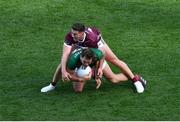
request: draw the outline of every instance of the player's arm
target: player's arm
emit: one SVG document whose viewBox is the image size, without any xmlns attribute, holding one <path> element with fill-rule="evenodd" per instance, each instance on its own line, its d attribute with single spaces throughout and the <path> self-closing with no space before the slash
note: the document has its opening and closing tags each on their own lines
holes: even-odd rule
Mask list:
<svg viewBox="0 0 180 122">
<path fill-rule="evenodd" d="M 104 56 L 103 56 L 100 61 L 97 62 L 97 76 L 98 78 L 102 78 L 103 73 L 102 69 L 103 70 Z"/>
<path fill-rule="evenodd" d="M 73 46 L 68 45 L 65 43 L 64 42 L 63 48 L 63 52 L 61 60 L 61 65 L 62 63 L 61 67 L 62 77 L 63 80 L 71 80 L 69 79 L 70 77 L 70 76 L 66 69 L 67 60 L 70 54 L 72 47 Z"/>
<path fill-rule="evenodd" d="M 96 71 L 97 69 L 96 77 L 101 78 L 103 73 L 102 71 L 103 69 L 103 64 L 105 59 L 105 55 L 101 50 L 97 49 L 93 49 L 98 60 L 96 63 Z"/>
<path fill-rule="evenodd" d="M 91 79 L 91 75 L 93 74 L 89 73 L 90 74 L 86 76 L 82 78 L 81 78 L 77 76 L 75 70 L 71 70 L 67 68 L 67 70 L 70 74 L 71 75 L 70 80 L 76 82 L 83 82 Z"/>
<path fill-rule="evenodd" d="M 99 63 L 99 71 L 97 72 L 99 76 L 100 75 L 102 77 L 102 68 L 103 68 L 103 64 L 105 59 L 105 55 L 106 53 L 105 53 L 105 46 L 104 45 L 105 45 L 105 41 L 103 39 L 99 31 L 98 31 L 98 38 L 99 38 L 99 41 L 97 42 L 97 46 L 99 50 L 101 51 L 103 56 L 101 59 Z M 98 72 L 100 72 L 98 73 Z M 101 73 L 99 74 L 99 73 Z"/>
<path fill-rule="evenodd" d="M 93 68 L 95 77 L 94 78 L 95 82 L 96 80 L 96 89 L 99 89 L 100 85 L 101 87 L 101 82 L 102 82 L 100 78 L 100 77 L 97 76 L 97 72 L 99 63 L 99 61 L 97 61 L 95 67 Z"/>
<path fill-rule="evenodd" d="M 100 78 L 99 79 L 95 79 L 96 83 L 96 89 L 100 89 L 98 88 L 100 87 L 102 82 Z"/>
</svg>

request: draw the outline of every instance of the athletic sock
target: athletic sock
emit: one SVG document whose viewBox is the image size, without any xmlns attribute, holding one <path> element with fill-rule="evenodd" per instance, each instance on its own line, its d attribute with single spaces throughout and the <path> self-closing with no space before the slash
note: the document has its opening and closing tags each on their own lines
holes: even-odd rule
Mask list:
<svg viewBox="0 0 180 122">
<path fill-rule="evenodd" d="M 51 85 L 56 86 L 56 82 L 51 82 Z"/>
<path fill-rule="evenodd" d="M 132 80 L 133 83 L 139 81 L 139 79 L 138 75 L 137 76 L 136 74 Z"/>
</svg>

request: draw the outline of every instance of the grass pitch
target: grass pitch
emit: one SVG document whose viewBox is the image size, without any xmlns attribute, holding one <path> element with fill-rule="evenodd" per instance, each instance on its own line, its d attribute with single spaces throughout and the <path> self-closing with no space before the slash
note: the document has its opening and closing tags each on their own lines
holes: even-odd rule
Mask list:
<svg viewBox="0 0 180 122">
<path fill-rule="evenodd" d="M 0 0 L 0 120 L 86 120 L 130 120 L 180 120 L 180 35 L 180 0 L 113 0 L 109 1 L 105 0 L 71 0 L 67 1 L 63 0 Z M 40 89 L 44 86 L 48 85 L 52 78 L 54 72 L 60 60 L 63 42 L 65 34 L 69 31 L 71 24 L 80 20 L 88 26 L 95 26 L 100 29 L 105 40 L 117 56 L 128 64 L 132 71 L 140 74 L 149 81 L 146 91 L 142 94 L 133 93 L 133 86 L 130 81 L 124 83 L 112 84 L 104 79 L 102 85 L 99 90 L 95 90 L 95 82 L 93 81 L 87 83 L 83 93 L 77 94 L 73 92 L 71 83 L 65 83 L 59 82 L 56 90 L 46 94 L 40 93 Z M 115 72 L 119 72 L 116 68 L 112 67 Z"/>
</svg>

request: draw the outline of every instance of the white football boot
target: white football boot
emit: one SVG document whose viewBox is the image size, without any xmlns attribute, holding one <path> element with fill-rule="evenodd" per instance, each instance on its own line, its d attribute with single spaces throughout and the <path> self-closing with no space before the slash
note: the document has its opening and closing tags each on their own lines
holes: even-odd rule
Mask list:
<svg viewBox="0 0 180 122">
<path fill-rule="evenodd" d="M 51 84 L 47 86 L 42 88 L 41 91 L 42 92 L 47 92 L 51 91 L 55 89 L 55 86 L 54 86 L 50 83 Z"/>
<path fill-rule="evenodd" d="M 135 83 L 134 81 L 134 85 L 136 89 L 137 93 L 143 93 L 144 92 L 144 88 L 141 82 L 140 81 L 136 81 Z"/>
</svg>

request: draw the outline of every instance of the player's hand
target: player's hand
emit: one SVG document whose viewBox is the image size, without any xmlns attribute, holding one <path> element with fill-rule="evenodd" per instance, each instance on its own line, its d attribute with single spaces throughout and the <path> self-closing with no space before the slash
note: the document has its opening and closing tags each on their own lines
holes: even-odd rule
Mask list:
<svg viewBox="0 0 180 122">
<path fill-rule="evenodd" d="M 96 81 L 96 89 L 100 89 L 99 88 L 101 85 L 101 80 L 99 79 L 95 79 Z"/>
<path fill-rule="evenodd" d="M 92 73 L 91 71 L 88 75 L 83 78 L 84 80 L 85 81 L 90 80 L 92 75 Z"/>
<path fill-rule="evenodd" d="M 98 68 L 97 72 L 96 76 L 97 75 L 96 77 L 97 79 L 102 78 L 103 72 L 101 68 Z"/>
<path fill-rule="evenodd" d="M 62 72 L 62 81 L 70 81 L 71 76 L 67 71 L 63 71 L 65 72 Z"/>
</svg>

